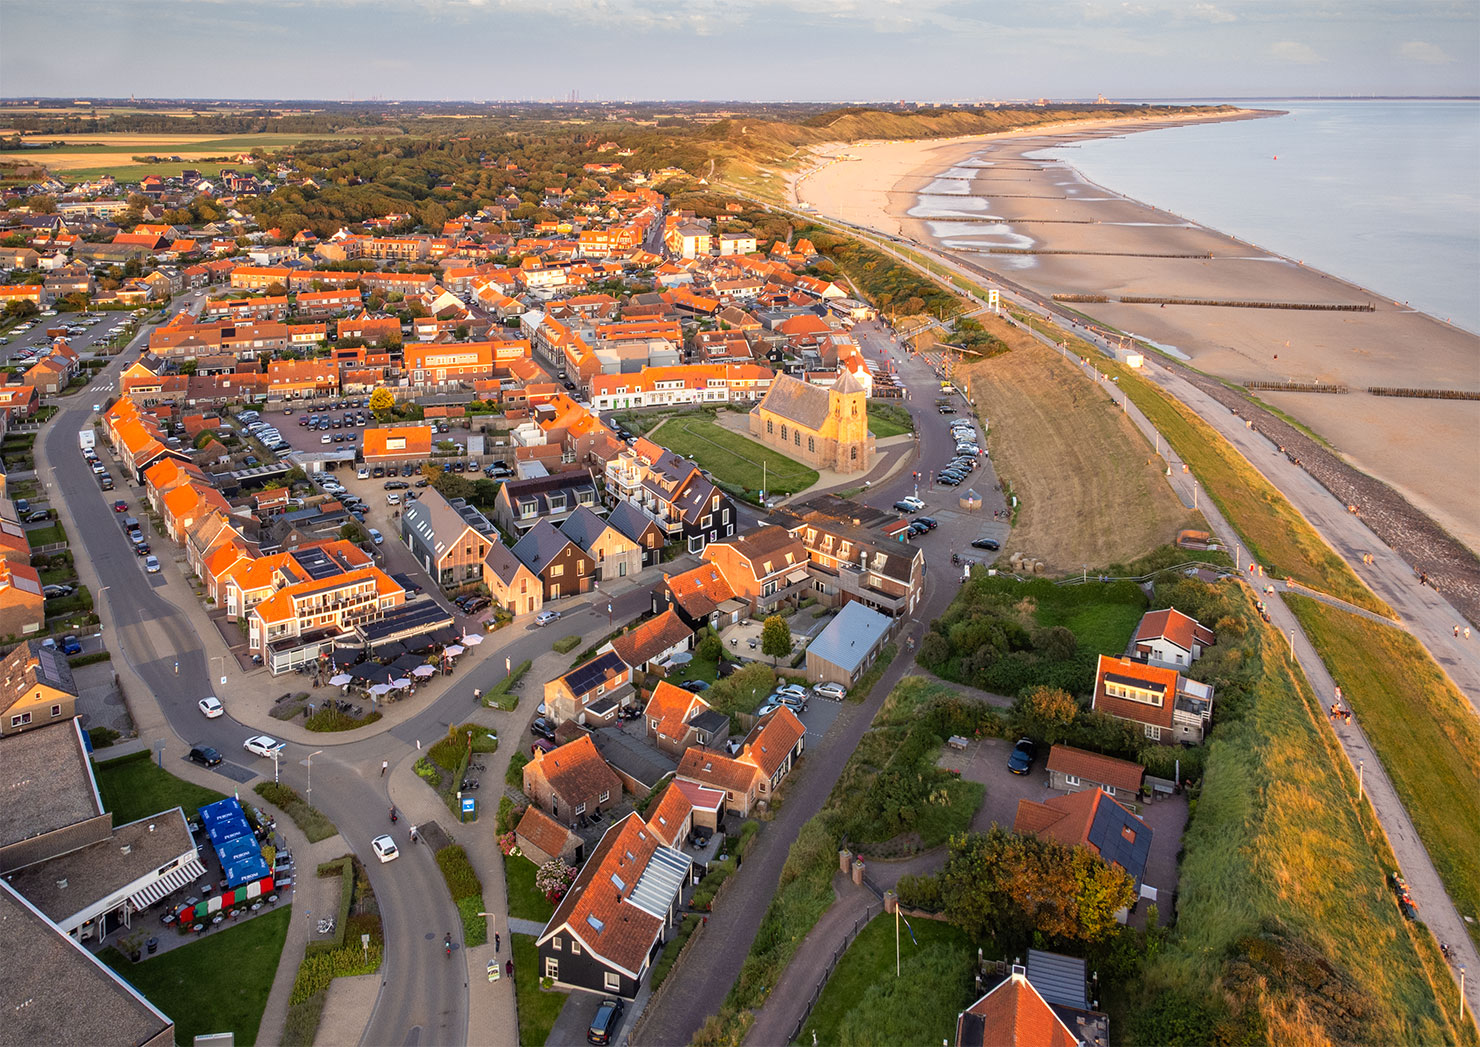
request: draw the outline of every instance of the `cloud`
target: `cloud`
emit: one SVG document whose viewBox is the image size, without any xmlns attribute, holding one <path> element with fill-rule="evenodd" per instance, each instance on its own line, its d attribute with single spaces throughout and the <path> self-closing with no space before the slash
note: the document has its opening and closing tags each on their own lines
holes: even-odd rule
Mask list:
<svg viewBox="0 0 1480 1047">
<path fill-rule="evenodd" d="M 1229 12 L 1223 10 L 1211 3 L 1201 2 L 1192 5 L 1188 13 L 1191 18 L 1217 24 L 1222 24 L 1236 21 L 1236 16 Z"/>
<path fill-rule="evenodd" d="M 1316 51 L 1306 44 L 1294 41 L 1280 41 L 1272 44 L 1269 50 L 1271 55 L 1278 60 L 1298 64 L 1317 64 L 1325 61 Z"/>
<path fill-rule="evenodd" d="M 1441 65 L 1450 63 L 1454 60 L 1440 47 L 1431 43 L 1423 41 L 1410 41 L 1401 45 L 1398 51 L 1399 55 L 1406 60 L 1433 65 Z"/>
</svg>

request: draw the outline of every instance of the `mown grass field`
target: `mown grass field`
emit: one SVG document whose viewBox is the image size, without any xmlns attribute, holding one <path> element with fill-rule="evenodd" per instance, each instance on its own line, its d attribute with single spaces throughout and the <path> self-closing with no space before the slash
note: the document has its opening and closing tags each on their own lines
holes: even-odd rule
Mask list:
<svg viewBox="0 0 1480 1047">
<path fill-rule="evenodd" d="M 200 940 L 135 964 L 115 948 L 103 949 L 100 958 L 176 1023 L 176 1042 L 191 1043 L 197 1035 L 230 1032 L 240 1044 L 254 1043 L 286 938 L 292 910 L 286 906 L 223 930 L 215 931 Z M 157 921 L 149 921 L 148 934 L 156 933 Z M 175 933 L 167 927 L 162 933 Z"/>
<path fill-rule="evenodd" d="M 96 765 L 96 777 L 105 809 L 113 813 L 115 826 L 125 824 L 177 806 L 181 806 L 187 819 L 193 818 L 199 807 L 224 798 L 222 794 L 177 777 L 158 767 L 147 754 L 129 756 Z M 177 747 L 167 747 L 166 754 L 180 757 L 185 754 Z"/>
<path fill-rule="evenodd" d="M 1012 531 L 1003 553 L 1019 552 L 1043 559 L 1057 573 L 1133 560 L 1174 539 L 1178 530 L 1200 524 L 1201 517 L 1184 506 L 1157 470 L 1151 447 L 1107 395 L 1057 354 L 1030 337 L 991 318 L 984 318 L 989 331 L 1009 343 L 1011 352 L 966 367 L 967 383 L 979 413 L 990 422 L 987 441 L 998 474 L 1020 500 Z"/>
<path fill-rule="evenodd" d="M 1427 930 L 1404 920 L 1385 878 L 1394 865 L 1386 841 L 1366 804 L 1357 800 L 1355 775 L 1332 736 L 1314 693 L 1289 658 L 1284 641 L 1246 607 L 1241 616 L 1247 628 L 1258 630 L 1257 666 L 1241 714 L 1220 723 L 1211 740 L 1204 779 L 1183 844 L 1176 931 L 1168 946 L 1149 960 L 1143 986 L 1129 1003 L 1123 1042 L 1258 1042 L 1297 1044 L 1354 1042 L 1394 1044 L 1477 1043 L 1475 1028 L 1459 1016 L 1453 980 Z"/>
<path fill-rule="evenodd" d="M 235 164 L 201 163 L 203 158 L 288 147 L 304 140 L 333 137 L 324 135 L 289 135 L 275 134 L 223 136 L 180 134 L 115 133 L 75 134 L 27 138 L 32 144 L 58 142 L 64 143 L 56 148 L 31 148 L 0 152 L 0 160 L 43 165 L 50 171 L 74 178 L 93 178 L 105 173 L 124 174 L 134 178 L 149 174 L 172 177 L 185 168 L 194 169 L 209 177 L 218 174 L 222 166 L 239 166 Z M 132 156 L 179 156 L 181 162 L 166 161 L 152 164 L 133 163 Z"/>
<path fill-rule="evenodd" d="M 901 405 L 881 403 L 875 400 L 868 403 L 867 413 L 869 430 L 878 440 L 913 432 L 912 420 L 907 409 Z"/>
<path fill-rule="evenodd" d="M 758 492 L 764 485 L 768 495 L 790 494 L 806 489 L 819 481 L 818 472 L 702 416 L 684 415 L 669 418 L 649 434 L 649 438 L 685 457 L 690 458 L 713 475 L 716 480 L 747 492 Z"/>
<path fill-rule="evenodd" d="M 1293 577 L 1296 581 L 1353 604 L 1390 617 L 1394 612 L 1370 591 L 1286 498 L 1204 420 L 1137 374 L 1097 354 L 1086 343 L 1039 319 L 1031 324 L 1058 339 L 1067 339 L 1080 353 L 1093 355 L 1101 372 L 1112 376 L 1191 468 L 1209 496 L 1241 536 L 1252 557 L 1272 575 Z"/>
<path fill-rule="evenodd" d="M 1480 723 L 1470 705 L 1412 636 L 1301 596 L 1286 597 L 1343 693 L 1399 795 L 1460 914 L 1477 922 L 1468 926 L 1472 937 L 1480 944 L 1480 788 Z"/>
<path fill-rule="evenodd" d="M 852 1013 L 871 996 L 889 995 L 889 1006 L 909 1027 L 915 1043 L 953 1042 L 957 1013 L 972 1002 L 971 993 L 943 978 L 919 976 L 919 960 L 930 955 L 966 972 L 975 960 L 975 948 L 965 933 L 952 925 L 925 919 L 911 919 L 909 928 L 899 925 L 900 976 L 896 979 L 896 927 L 894 917 L 881 914 L 868 923 L 840 959 L 795 1043 L 806 1047 L 811 1044 L 830 1045 L 846 1042 L 840 1034 Z"/>
</svg>

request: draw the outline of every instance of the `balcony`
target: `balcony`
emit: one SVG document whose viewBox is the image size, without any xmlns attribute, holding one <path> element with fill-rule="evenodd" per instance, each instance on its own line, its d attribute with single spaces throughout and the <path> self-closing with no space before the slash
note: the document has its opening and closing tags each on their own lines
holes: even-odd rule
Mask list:
<svg viewBox="0 0 1480 1047">
<path fill-rule="evenodd" d="M 848 565 L 840 565 L 837 574 L 840 593 L 882 612 L 896 617 L 906 612 L 909 604 L 908 594 L 891 594 L 869 584 L 873 572 Z"/>
</svg>

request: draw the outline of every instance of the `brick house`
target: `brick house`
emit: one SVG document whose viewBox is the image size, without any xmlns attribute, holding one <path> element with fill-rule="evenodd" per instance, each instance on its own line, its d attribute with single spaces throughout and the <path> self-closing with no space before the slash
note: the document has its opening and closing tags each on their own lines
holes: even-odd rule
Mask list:
<svg viewBox="0 0 1480 1047">
<path fill-rule="evenodd" d="M 604 809 L 620 801 L 622 787 L 620 779 L 601 757 L 589 736 L 583 736 L 549 752 L 539 751 L 523 769 L 522 792 L 553 818 L 570 826 L 583 817 L 595 817 Z"/>
</svg>

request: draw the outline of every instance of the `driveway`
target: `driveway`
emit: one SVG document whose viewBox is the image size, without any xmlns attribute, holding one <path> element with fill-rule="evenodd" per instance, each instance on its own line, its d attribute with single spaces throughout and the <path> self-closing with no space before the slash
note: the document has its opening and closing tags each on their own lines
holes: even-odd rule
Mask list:
<svg viewBox="0 0 1480 1047">
<path fill-rule="evenodd" d="M 1048 776 L 1041 760 L 1037 762 L 1029 775 L 1021 776 L 1009 771 L 1006 764 L 1013 745 L 1006 739 L 984 738 L 970 743 L 964 751 L 944 747 L 937 765 L 946 770 L 959 771 L 963 779 L 981 783 L 987 788 L 984 799 L 972 820 L 971 829 L 977 832 L 986 832 L 994 823 L 1010 830 L 1014 823 L 1019 799 L 1029 799 L 1042 802 L 1057 794 L 1048 789 Z"/>
</svg>

